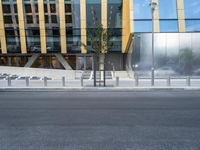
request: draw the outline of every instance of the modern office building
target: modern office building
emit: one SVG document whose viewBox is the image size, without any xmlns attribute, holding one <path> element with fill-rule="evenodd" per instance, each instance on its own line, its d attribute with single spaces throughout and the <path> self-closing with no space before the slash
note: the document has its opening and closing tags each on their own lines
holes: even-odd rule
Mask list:
<svg viewBox="0 0 200 150">
<path fill-rule="evenodd" d="M 200 36 L 198 32 L 200 31 L 200 1 L 196 0 L 153 0 L 158 4 L 155 10 L 153 23 L 152 22 L 152 16 L 150 4 L 151 0 L 0 0 L 0 61 L 0 65 L 18 66 L 51 67 L 55 68 L 78 69 L 83 58 L 85 59 L 84 63 L 90 70 L 92 61 L 90 53 L 81 43 L 87 45 L 91 45 L 88 36 L 89 31 L 94 29 L 96 23 L 95 18 L 102 24 L 104 28 L 107 28 L 112 38 L 114 45 L 108 55 L 107 62 L 115 65 L 116 69 L 121 70 L 139 63 L 144 66 L 149 63 L 151 49 L 151 40 L 152 24 L 154 23 L 155 41 L 155 50 L 166 55 L 170 53 L 179 53 L 180 49 L 189 48 L 193 48 L 197 54 L 200 50 Z"/>
</svg>

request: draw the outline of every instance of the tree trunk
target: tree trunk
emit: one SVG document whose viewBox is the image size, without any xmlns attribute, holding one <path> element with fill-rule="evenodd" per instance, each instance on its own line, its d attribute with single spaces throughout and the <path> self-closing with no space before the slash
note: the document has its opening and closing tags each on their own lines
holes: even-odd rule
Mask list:
<svg viewBox="0 0 200 150">
<path fill-rule="evenodd" d="M 105 67 L 104 69 L 105 58 L 105 54 L 104 53 L 100 53 L 102 54 L 99 54 L 99 69 L 100 73 L 99 71 L 100 79 L 103 80 L 104 80 L 104 71 Z"/>
</svg>

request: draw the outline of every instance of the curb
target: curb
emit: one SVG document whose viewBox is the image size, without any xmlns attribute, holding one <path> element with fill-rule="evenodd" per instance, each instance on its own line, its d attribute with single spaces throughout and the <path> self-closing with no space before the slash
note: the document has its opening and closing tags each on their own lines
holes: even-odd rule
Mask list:
<svg viewBox="0 0 200 150">
<path fill-rule="evenodd" d="M 59 88 L 61 87 L 55 88 L 57 87 L 48 88 L 50 87 L 46 87 L 42 88 L 40 87 L 38 88 L 0 88 L 0 92 L 35 92 L 45 92 L 58 91 L 65 92 L 63 91 L 78 92 L 138 92 L 158 91 L 200 91 L 200 87 L 134 87 L 130 88 L 112 87 L 78 87 L 70 88 L 66 87 Z"/>
</svg>

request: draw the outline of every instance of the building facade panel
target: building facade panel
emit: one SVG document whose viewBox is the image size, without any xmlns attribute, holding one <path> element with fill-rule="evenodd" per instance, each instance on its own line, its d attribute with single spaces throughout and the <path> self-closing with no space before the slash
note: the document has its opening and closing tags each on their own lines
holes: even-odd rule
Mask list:
<svg viewBox="0 0 200 150">
<path fill-rule="evenodd" d="M 46 34 L 45 21 L 46 23 L 48 19 L 46 18 L 45 17 L 44 12 L 46 12 L 46 8 L 45 10 L 46 6 L 45 8 L 46 5 L 44 5 L 44 1 L 42 0 L 38 0 L 38 9 L 39 21 L 40 37 L 40 41 L 41 53 L 45 54 L 46 53 L 47 53 L 46 38 Z"/>
<path fill-rule="evenodd" d="M 0 0 L 0 29 L 1 53 L 16 53 L 20 54 L 33 53 L 60 53 L 64 54 L 69 53 L 89 53 L 92 51 L 87 51 L 83 45 L 90 45 L 90 34 L 94 31 L 97 24 L 102 24 L 104 28 L 107 28 L 113 42 L 114 46 L 111 52 L 118 52 L 125 53 L 127 49 L 128 41 L 131 34 L 136 33 L 152 32 L 152 14 L 149 4 L 152 0 L 70 0 L 31 0 L 27 1 L 23 0 Z M 166 1 L 160 0 L 154 0 L 158 5 L 155 10 L 154 23 L 154 32 L 171 32 L 175 33 L 180 32 L 200 32 L 200 14 L 199 12 L 200 2 L 196 0 L 170 0 Z"/>
<path fill-rule="evenodd" d="M 1 43 L 0 41 L 1 45 L 1 52 L 2 54 L 6 54 L 7 52 L 7 48 L 6 39 L 5 30 L 4 21 L 3 10 L 2 5 L 3 7 L 2 2 L 2 0 L 0 0 L 0 39 Z"/>
<path fill-rule="evenodd" d="M 66 27 L 65 12 L 65 0 L 59 0 L 59 16 L 60 20 L 59 18 L 60 24 L 60 41 L 61 49 L 61 53 L 67 53 L 67 45 L 66 40 L 67 42 L 66 37 Z"/>
<path fill-rule="evenodd" d="M 26 54 L 27 52 L 26 40 L 25 27 L 24 13 L 23 8 L 23 0 L 17 0 L 17 5 L 18 15 L 19 31 L 20 39 L 21 49 L 21 53 Z"/>
<path fill-rule="evenodd" d="M 86 26 L 87 28 L 86 21 L 86 0 L 81 0 L 80 4 L 80 8 L 81 12 L 80 10 L 81 15 L 80 13 L 81 23 L 81 44 L 82 42 L 81 47 L 81 53 L 87 53 L 87 50 L 84 45 L 87 45 L 87 37 Z"/>
</svg>

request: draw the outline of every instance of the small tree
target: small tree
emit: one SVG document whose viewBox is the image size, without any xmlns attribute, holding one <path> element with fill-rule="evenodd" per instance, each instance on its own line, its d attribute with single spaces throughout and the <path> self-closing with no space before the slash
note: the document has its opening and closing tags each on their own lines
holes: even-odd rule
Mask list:
<svg viewBox="0 0 200 150">
<path fill-rule="evenodd" d="M 113 46 L 113 42 L 111 41 L 111 37 L 110 33 L 109 33 L 107 28 L 104 28 L 102 24 L 100 23 L 99 22 L 95 12 L 96 11 L 92 11 L 93 16 L 95 21 L 94 24 L 94 28 L 88 28 L 87 37 L 90 44 L 91 45 L 87 45 L 83 43 L 82 44 L 88 52 L 92 52 L 95 53 L 97 59 L 96 62 L 98 63 L 99 69 L 104 69 L 102 64 L 105 63 L 105 55 L 111 50 Z"/>
</svg>

